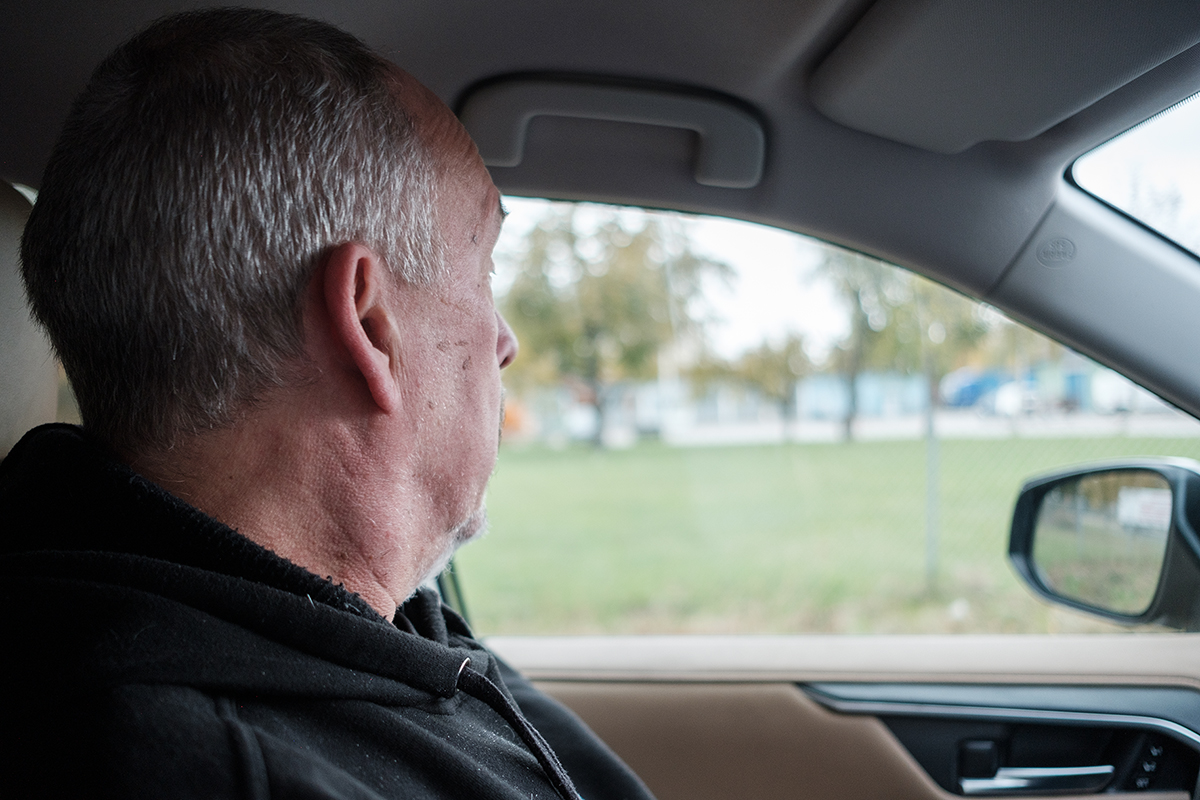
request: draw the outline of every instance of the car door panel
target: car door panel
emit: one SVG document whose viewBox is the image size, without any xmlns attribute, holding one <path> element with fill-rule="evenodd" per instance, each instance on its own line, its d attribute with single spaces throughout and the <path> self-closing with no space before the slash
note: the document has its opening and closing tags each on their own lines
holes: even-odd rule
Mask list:
<svg viewBox="0 0 1200 800">
<path fill-rule="evenodd" d="M 1200 721 L 1200 637 L 1183 634 L 1136 634 L 1111 636 L 495 637 L 488 644 L 586 720 L 643 778 L 660 798 L 804 797 L 843 800 L 872 797 L 933 798 L 961 797 L 955 762 L 962 742 L 995 740 L 1017 760 L 1011 767 L 1069 763 L 1085 750 L 1095 762 L 1105 755 L 1117 772 L 1109 786 L 1133 785 L 1135 764 L 1149 741 L 1169 743 L 1174 785 L 1194 784 Z M 1190 798 L 1191 791 L 1155 791 L 1155 797 Z"/>
</svg>

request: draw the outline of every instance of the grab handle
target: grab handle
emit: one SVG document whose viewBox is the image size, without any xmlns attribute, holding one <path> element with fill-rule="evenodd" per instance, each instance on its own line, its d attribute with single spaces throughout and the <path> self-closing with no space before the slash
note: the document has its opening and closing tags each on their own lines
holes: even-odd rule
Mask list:
<svg viewBox="0 0 1200 800">
<path fill-rule="evenodd" d="M 1079 792 L 1097 792 L 1106 786 L 1113 777 L 1115 770 L 1114 765 L 1100 765 L 1079 767 L 1001 767 L 993 778 L 960 778 L 960 787 L 964 795 L 1004 795 L 1070 791 Z"/>
<path fill-rule="evenodd" d="M 726 188 L 752 188 L 761 181 L 765 157 L 765 136 L 760 122 L 747 111 L 719 99 L 649 89 L 547 80 L 521 79 L 499 82 L 476 90 L 465 99 L 460 110 L 459 118 L 475 141 L 487 166 L 514 167 L 522 162 L 526 129 L 535 116 L 555 116 L 636 123 L 686 129 L 695 132 L 700 140 L 693 171 L 695 180 L 702 185 Z"/>
</svg>

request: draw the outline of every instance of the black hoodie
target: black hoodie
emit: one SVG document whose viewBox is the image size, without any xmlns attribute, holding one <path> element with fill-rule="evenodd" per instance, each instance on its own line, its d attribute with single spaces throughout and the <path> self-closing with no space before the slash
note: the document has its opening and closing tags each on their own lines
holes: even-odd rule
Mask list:
<svg viewBox="0 0 1200 800">
<path fill-rule="evenodd" d="M 388 623 L 356 595 L 269 552 L 131 471 L 76 427 L 50 424 L 29 432 L 0 465 L 0 599 L 6 680 L 1 691 L 0 783 L 6 796 L 377 798 L 381 797 L 530 798 L 574 797 L 571 777 L 588 799 L 650 797 L 641 782 L 570 712 L 537 691 L 473 639 L 465 623 L 430 591 L 420 591 Z M 530 720 L 563 756 L 564 767 Z"/>
</svg>

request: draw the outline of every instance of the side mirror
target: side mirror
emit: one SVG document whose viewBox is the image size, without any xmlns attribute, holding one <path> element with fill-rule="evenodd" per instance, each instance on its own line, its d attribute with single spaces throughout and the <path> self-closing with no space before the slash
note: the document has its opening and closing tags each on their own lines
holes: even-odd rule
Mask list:
<svg viewBox="0 0 1200 800">
<path fill-rule="evenodd" d="M 1200 463 L 1185 459 L 1132 459 L 1077 468 L 1029 480 L 1022 488 L 1014 511 L 1008 555 L 1018 573 L 1037 594 L 1057 603 L 1126 624 L 1158 624 L 1191 631 L 1200 630 L 1200 541 L 1195 530 L 1200 523 Z"/>
</svg>

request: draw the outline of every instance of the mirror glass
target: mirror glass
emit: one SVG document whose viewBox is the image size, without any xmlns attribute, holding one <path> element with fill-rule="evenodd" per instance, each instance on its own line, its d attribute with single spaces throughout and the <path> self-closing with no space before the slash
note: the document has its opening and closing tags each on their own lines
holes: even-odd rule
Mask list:
<svg viewBox="0 0 1200 800">
<path fill-rule="evenodd" d="M 1135 616 L 1145 613 L 1154 597 L 1165 554 L 1172 509 L 1172 491 L 1165 477 L 1148 470 L 1111 470 L 1073 479 L 1057 486 L 1046 495 L 1039 511 L 1034 534 L 1033 560 L 1044 586 L 1068 599 L 1119 614 Z"/>
</svg>

